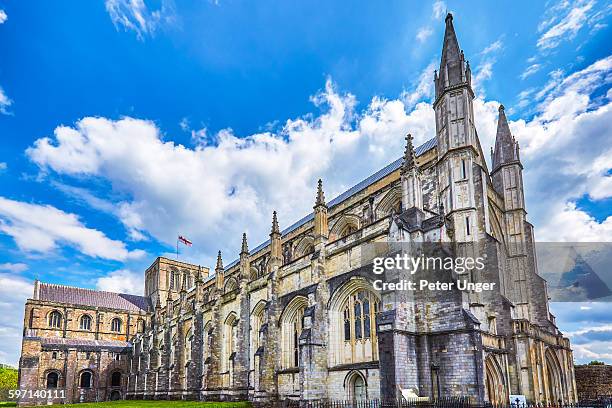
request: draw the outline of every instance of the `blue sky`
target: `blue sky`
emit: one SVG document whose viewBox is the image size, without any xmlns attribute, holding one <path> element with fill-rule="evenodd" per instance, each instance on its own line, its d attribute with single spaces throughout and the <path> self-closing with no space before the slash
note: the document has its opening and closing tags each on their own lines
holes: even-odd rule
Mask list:
<svg viewBox="0 0 612 408">
<path fill-rule="evenodd" d="M 189 261 L 211 266 L 219 248 L 228 262 L 237 256 L 242 231 L 248 231 L 251 248 L 267 237 L 272 209 L 278 210 L 281 226 L 287 226 L 310 210 L 317 178 L 324 178 L 327 197 L 332 197 L 402 154 L 406 130 L 421 143 L 433 136 L 432 77 L 439 60 L 446 11 L 453 11 L 456 33 L 474 72 L 478 132 L 486 152 L 493 141 L 498 103 L 503 103 L 511 121 L 510 125 L 523 150 L 529 217 L 540 241 L 612 241 L 612 167 L 610 90 L 612 59 L 609 41 L 612 8 L 603 1 L 493 2 L 385 2 L 385 8 L 374 2 L 333 3 L 317 2 L 156 1 L 38 2 L 36 6 L 0 0 L 0 229 L 0 278 L 6 300 L 0 323 L 0 343 L 17 345 L 0 352 L 0 362 L 16 363 L 18 347 L 23 299 L 31 292 L 31 279 L 112 290 L 141 291 L 141 274 L 154 257 L 172 252 L 179 232 L 195 242 L 181 257 Z M 607 340 L 582 343 L 575 355 L 582 361 L 598 358 L 612 362 L 612 328 L 607 328 Z M 575 307 L 590 324 L 611 325 L 600 316 Z M 569 311 L 560 307 L 560 326 Z"/>
</svg>

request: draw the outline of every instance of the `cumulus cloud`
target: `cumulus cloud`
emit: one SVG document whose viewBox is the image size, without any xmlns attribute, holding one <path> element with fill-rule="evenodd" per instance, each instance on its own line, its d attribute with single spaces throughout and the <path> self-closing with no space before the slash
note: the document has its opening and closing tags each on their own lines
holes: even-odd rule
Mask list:
<svg viewBox="0 0 612 408">
<path fill-rule="evenodd" d="M 2 24 L 6 22 L 8 18 L 7 14 L 6 13 L 4 10 L 0 9 L 0 24 Z"/>
<path fill-rule="evenodd" d="M 7 169 L 7 163 L 3 162 L 0 162 L 0 172 L 1 172 Z"/>
<path fill-rule="evenodd" d="M 143 0 L 105 0 L 105 6 L 107 11 L 111 19 L 117 30 L 122 28 L 127 31 L 131 30 L 135 32 L 139 40 L 144 40 L 145 36 L 152 36 L 162 23 L 174 21 L 175 17 L 172 3 L 168 0 L 162 0 L 160 10 L 150 10 Z"/>
<path fill-rule="evenodd" d="M 339 92 L 330 80 L 312 100 L 323 111 L 319 114 L 288 120 L 278 131 L 236 136 L 230 129 L 217 132 L 209 141 L 190 148 L 162 139 L 162 132 L 153 122 L 132 118 L 113 120 L 105 118 L 84 118 L 71 127 L 59 126 L 53 136 L 39 139 L 26 153 L 45 172 L 83 178 L 102 179 L 124 197 L 111 212 L 123 222 L 130 234 L 139 233 L 172 245 L 178 232 L 191 236 L 195 244 L 212 260 L 216 248 L 235 250 L 239 244 L 241 231 L 245 230 L 258 241 L 267 237 L 272 209 L 278 210 L 282 225 L 288 225 L 310 211 L 317 177 L 324 177 L 327 196 L 331 197 L 402 155 L 405 132 L 410 131 L 420 143 L 435 135 L 433 110 L 426 101 L 431 91 L 429 74 L 432 67 L 426 68 L 414 89 L 395 100 L 375 98 L 361 111 L 355 110 L 356 100 L 351 94 Z M 612 133 L 609 101 L 595 91 L 610 82 L 612 59 L 606 58 L 568 76 L 557 70 L 545 87 L 528 89 L 523 96 L 535 102 L 535 115 L 529 120 L 510 121 L 510 126 L 520 143 L 525 172 L 529 214 L 539 239 L 612 239 L 608 220 L 601 222 L 575 206 L 575 201 L 586 194 L 595 201 L 610 196 L 610 152 L 605 137 Z M 494 144 L 498 101 L 487 101 L 480 95 L 474 105 L 477 130 L 485 152 Z M 476 84 L 491 76 L 490 67 L 484 66 Z"/>
<path fill-rule="evenodd" d="M 120 269 L 112 272 L 105 276 L 99 277 L 96 282 L 96 289 L 105 291 L 121 293 L 125 293 L 139 295 L 143 295 L 144 281 L 144 276 L 142 272 L 135 272 L 124 269 Z"/>
<path fill-rule="evenodd" d="M 27 203 L 0 197 L 0 232 L 12 237 L 19 248 L 24 251 L 38 253 L 49 253 L 55 250 L 61 245 L 67 245 L 76 249 L 86 255 L 98 258 L 123 261 L 143 256 L 144 252 L 139 250 L 129 251 L 123 242 L 110 239 L 101 231 L 86 227 L 75 214 L 67 213 L 52 206 Z"/>
<path fill-rule="evenodd" d="M 2 87 L 0 87 L 0 113 L 7 115 L 10 115 L 11 113 L 9 109 L 13 102 L 6 94 Z"/>
<path fill-rule="evenodd" d="M 27 265 L 23 263 L 4 263 L 0 264 L 0 271 L 17 273 L 22 272 L 28 269 Z"/>
<path fill-rule="evenodd" d="M 40 138 L 27 152 L 28 156 L 44 170 L 77 177 L 102 178 L 110 182 L 114 191 L 122 192 L 128 199 L 122 201 L 120 219 L 128 228 L 149 233 L 161 241 L 172 245 L 179 231 L 193 238 L 195 244 L 213 251 L 215 245 L 234 246 L 244 228 L 263 238 L 268 230 L 272 209 L 278 209 L 282 223 L 288 224 L 311 210 L 316 180 L 323 175 L 327 192 L 330 197 L 401 155 L 405 134 L 409 129 L 420 143 L 434 135 L 433 109 L 427 104 L 417 104 L 413 112 L 407 113 L 402 101 L 374 98 L 365 111 L 359 114 L 354 113 L 355 101 L 353 95 L 336 92 L 331 81 L 327 81 L 325 89 L 312 99 L 324 112 L 317 116 L 288 120 L 277 133 L 267 132 L 239 137 L 230 130 L 220 131 L 215 138 L 217 143 L 190 148 L 163 140 L 160 131 L 153 122 L 131 118 L 112 120 L 104 118 L 83 118 L 73 127 L 59 126 L 52 137 Z M 369 157 L 357 168 L 352 165 L 355 157 Z M 227 237 L 225 242 L 219 242 L 219 235 Z"/>
<path fill-rule="evenodd" d="M 3 346 L 0 349 L 0 363 L 8 364 L 16 367 L 18 363 L 18 357 L 20 352 L 21 344 L 24 305 L 27 298 L 31 297 L 33 293 L 33 285 L 31 281 L 27 280 L 20 276 L 13 273 L 0 273 L 0 342 Z"/>
</svg>

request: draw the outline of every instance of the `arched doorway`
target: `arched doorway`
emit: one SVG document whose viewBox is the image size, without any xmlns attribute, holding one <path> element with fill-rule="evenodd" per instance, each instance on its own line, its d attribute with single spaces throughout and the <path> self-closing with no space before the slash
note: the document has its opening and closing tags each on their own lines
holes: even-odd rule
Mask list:
<svg viewBox="0 0 612 408">
<path fill-rule="evenodd" d="M 549 403 L 554 405 L 563 403 L 563 391 L 561 377 L 561 370 L 560 365 L 554 352 L 549 348 L 545 351 L 546 370 L 547 394 L 548 398 L 547 399 Z"/>
<path fill-rule="evenodd" d="M 347 390 L 347 396 L 349 401 L 356 403 L 363 401 L 367 399 L 367 385 L 366 381 L 364 377 L 359 371 L 353 371 L 348 374 L 345 382 L 345 386 Z"/>
<path fill-rule="evenodd" d="M 503 372 L 501 368 L 495 359 L 495 357 L 490 355 L 485 360 L 485 382 L 487 397 L 490 403 L 494 405 L 502 405 L 507 404 L 509 396 L 507 395 Z"/>
</svg>

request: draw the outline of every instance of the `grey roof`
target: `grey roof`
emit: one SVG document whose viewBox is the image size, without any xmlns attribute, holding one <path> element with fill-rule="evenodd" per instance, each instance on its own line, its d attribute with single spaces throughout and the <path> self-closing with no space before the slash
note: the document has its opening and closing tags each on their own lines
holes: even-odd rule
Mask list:
<svg viewBox="0 0 612 408">
<path fill-rule="evenodd" d="M 100 340 L 84 339 L 68 338 L 50 337 L 52 338 L 40 337 L 40 342 L 43 347 L 66 348 L 95 349 L 109 349 L 122 350 L 128 347 L 131 347 L 131 343 L 125 341 L 111 340 Z"/>
<path fill-rule="evenodd" d="M 47 283 L 40 283 L 40 289 L 37 299 L 39 300 L 88 306 L 115 309 L 138 312 L 139 311 L 147 311 L 151 309 L 149 300 L 147 297 L 128 294 L 117 293 L 87 289 Z"/>
<path fill-rule="evenodd" d="M 339 204 L 353 195 L 382 179 L 400 168 L 403 161 L 403 156 L 363 180 L 339 195 L 331 200 L 327 204 L 329 209 Z M 283 236 L 293 231 L 312 220 L 314 217 L 314 213 L 311 213 L 284 229 L 281 233 Z M 437 146 L 437 139 L 434 137 L 417 147 L 415 151 L 417 157 L 423 154 Z M 269 239 L 252 249 L 252 253 L 256 253 L 271 243 Z M 236 259 L 224 268 L 228 269 L 236 265 L 240 259 Z"/>
</svg>

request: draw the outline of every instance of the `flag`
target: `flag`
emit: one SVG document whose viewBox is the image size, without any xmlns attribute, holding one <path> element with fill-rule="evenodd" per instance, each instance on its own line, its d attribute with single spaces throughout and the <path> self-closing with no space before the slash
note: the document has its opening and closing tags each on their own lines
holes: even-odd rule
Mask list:
<svg viewBox="0 0 612 408">
<path fill-rule="evenodd" d="M 179 235 L 178 240 L 187 246 L 191 247 L 192 246 L 192 242 L 188 239 L 184 237 Z"/>
</svg>

